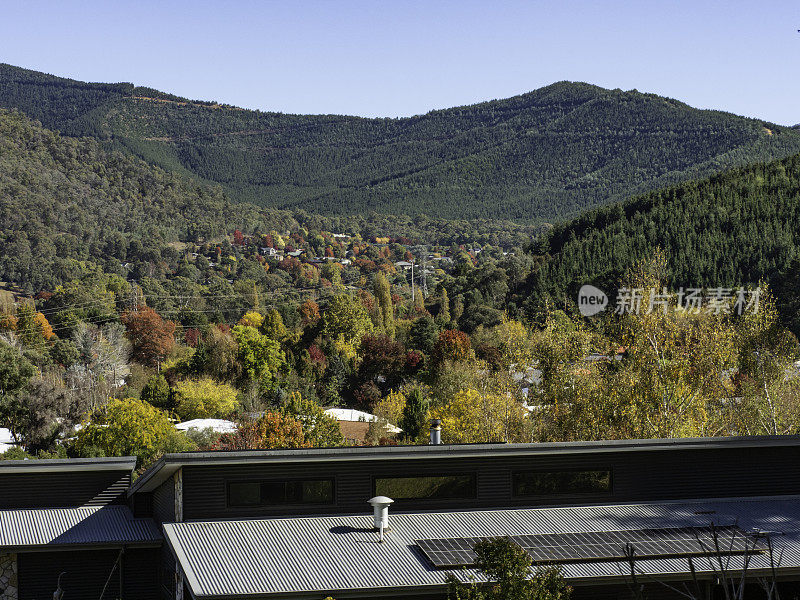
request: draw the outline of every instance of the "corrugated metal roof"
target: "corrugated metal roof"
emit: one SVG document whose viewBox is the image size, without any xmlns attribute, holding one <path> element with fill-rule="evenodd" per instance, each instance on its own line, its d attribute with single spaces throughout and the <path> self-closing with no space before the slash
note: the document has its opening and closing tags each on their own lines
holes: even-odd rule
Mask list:
<svg viewBox="0 0 800 600">
<path fill-rule="evenodd" d="M 157 544 L 163 539 L 153 521 L 149 519 L 135 519 L 126 506 L 104 506 L 72 508 L 13 510 L 0 511 L 0 548 L 17 548 L 71 545 L 136 545 Z"/>
<path fill-rule="evenodd" d="M 386 543 L 379 543 L 366 502 L 364 515 L 236 521 L 197 522 L 164 524 L 165 534 L 182 567 L 194 595 L 200 598 L 232 596 L 320 597 L 332 592 L 338 598 L 363 590 L 398 590 L 402 588 L 442 588 L 446 572 L 432 569 L 415 547 L 415 540 L 426 538 L 471 537 L 523 534 L 610 531 L 663 527 L 723 525 L 737 522 L 740 527 L 783 532 L 773 542 L 783 553 L 781 568 L 800 568 L 800 499 L 784 497 L 770 499 L 601 506 L 400 514 L 391 514 Z M 621 576 L 628 566 L 614 563 L 565 564 L 563 574 L 574 583 Z M 647 573 L 668 576 L 688 572 L 686 559 L 642 560 L 636 565 Z M 751 569 L 767 567 L 767 558 L 754 556 Z M 695 561 L 701 570 L 703 558 Z M 732 566 L 742 560 L 733 557 Z"/>
<path fill-rule="evenodd" d="M 139 491 L 150 491 L 179 468 L 186 465 L 220 465 L 259 462 L 324 462 L 364 460 L 424 459 L 487 456 L 524 456 L 586 454 L 618 452 L 642 452 L 672 450 L 731 448 L 800 447 L 800 436 L 794 435 L 698 438 L 671 438 L 665 439 L 584 441 L 578 442 L 458 444 L 320 448 L 170 453 L 161 458 L 136 480 L 129 491 L 129 495 Z"/>
</svg>

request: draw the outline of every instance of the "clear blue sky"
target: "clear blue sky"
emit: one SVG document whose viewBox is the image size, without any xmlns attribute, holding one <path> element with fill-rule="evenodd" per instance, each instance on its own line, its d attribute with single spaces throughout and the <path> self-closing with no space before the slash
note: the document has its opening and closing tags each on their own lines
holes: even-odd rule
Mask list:
<svg viewBox="0 0 800 600">
<path fill-rule="evenodd" d="M 129 81 L 196 99 L 216 100 L 244 107 L 298 113 L 339 113 L 372 116 L 403 116 L 522 93 L 561 80 L 585 81 L 612 88 L 637 89 L 673 97 L 702 108 L 716 108 L 786 124 L 800 123 L 800 0 L 689 0 L 407 1 L 355 0 L 218 1 L 6 1 L 0 3 L 0 61 L 77 79 L 92 81 Z"/>
</svg>

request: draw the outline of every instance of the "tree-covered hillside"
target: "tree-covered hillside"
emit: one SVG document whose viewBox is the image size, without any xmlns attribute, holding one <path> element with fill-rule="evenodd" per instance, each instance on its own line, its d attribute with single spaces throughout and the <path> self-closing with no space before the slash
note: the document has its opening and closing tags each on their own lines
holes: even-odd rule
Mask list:
<svg viewBox="0 0 800 600">
<path fill-rule="evenodd" d="M 582 83 L 561 82 L 520 96 L 399 119 L 370 119 L 332 115 L 291 115 L 244 110 L 211 102 L 190 101 L 132 84 L 88 84 L 0 64 L 0 106 L 17 108 L 48 126 L 70 135 L 90 135 L 170 170 L 187 171 L 223 185 L 232 198 L 267 206 L 330 214 L 358 214 L 366 211 L 454 218 L 507 218 L 530 222 L 551 221 L 653 189 L 712 174 L 729 167 L 787 156 L 800 150 L 800 131 L 714 111 L 701 111 L 671 99 L 632 91 L 609 90 Z"/>
<path fill-rule="evenodd" d="M 686 183 L 587 213 L 567 223 L 555 227 L 532 251 L 543 256 L 540 266 L 514 294 L 532 308 L 541 307 L 548 298 L 555 305 L 574 304 L 580 286 L 589 282 L 613 293 L 626 270 L 661 248 L 667 260 L 667 280 L 671 287 L 734 287 L 758 284 L 762 279 L 771 283 L 784 304 L 800 297 L 798 285 L 798 259 L 800 255 L 800 154 L 780 160 L 731 170 L 706 180 Z M 796 305 L 784 318 L 799 325 Z"/>
<path fill-rule="evenodd" d="M 174 268 L 187 243 L 220 242 L 237 229 L 247 234 L 274 230 L 316 232 L 338 232 L 367 239 L 389 236 L 430 244 L 486 244 L 508 248 L 528 244 L 535 228 L 499 221 L 444 221 L 419 217 L 391 217 L 376 214 L 329 218 L 298 211 L 286 211 L 232 203 L 220 187 L 208 185 L 148 164 L 123 152 L 105 150 L 96 140 L 69 138 L 45 129 L 18 113 L 0 109 L 0 282 L 8 282 L 28 293 L 50 290 L 81 275 L 87 266 L 95 265 L 110 273 L 121 274 L 121 263 L 139 266 L 133 269 L 151 274 Z"/>
</svg>

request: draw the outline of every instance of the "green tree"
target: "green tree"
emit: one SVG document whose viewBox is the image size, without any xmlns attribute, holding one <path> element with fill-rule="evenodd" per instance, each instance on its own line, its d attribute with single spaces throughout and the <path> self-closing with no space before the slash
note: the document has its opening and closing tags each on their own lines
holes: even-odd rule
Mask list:
<svg viewBox="0 0 800 600">
<path fill-rule="evenodd" d="M 261 333 L 253 327 L 237 325 L 232 330 L 233 336 L 237 344 L 237 357 L 244 376 L 251 381 L 257 381 L 267 385 L 273 381 L 279 370 L 284 364 L 284 356 L 279 342 Z"/>
<path fill-rule="evenodd" d="M 333 341 L 341 352 L 351 358 L 356 355 L 356 348 L 364 334 L 372 331 L 373 325 L 366 309 L 361 303 L 347 295 L 340 295 L 332 298 L 324 311 L 323 328 L 323 334 Z"/>
<path fill-rule="evenodd" d="M 183 421 L 201 418 L 228 418 L 238 407 L 236 389 L 225 383 L 219 383 L 210 378 L 206 377 L 198 380 L 189 380 L 178 382 L 175 386 L 175 411 Z"/>
<path fill-rule="evenodd" d="M 486 584 L 475 582 L 463 583 L 450 572 L 447 577 L 448 595 L 452 600 L 569 600 L 572 590 L 566 583 L 558 567 L 532 569 L 531 557 L 521 547 L 504 536 L 480 541 L 474 547 L 477 568 L 488 580 Z"/>
<path fill-rule="evenodd" d="M 18 391 L 23 388 L 36 372 L 36 368 L 14 348 L 0 340 L 0 402 L 3 402 L 5 398 L 10 397 Z"/>
<path fill-rule="evenodd" d="M 391 297 L 391 290 L 390 285 L 385 275 L 380 271 L 375 277 L 373 288 L 373 292 L 376 299 L 380 316 L 380 327 L 384 333 L 392 339 L 395 335 L 394 310 Z"/>
<path fill-rule="evenodd" d="M 261 332 L 268 337 L 274 340 L 282 343 L 287 339 L 288 333 L 282 317 L 279 311 L 273 308 L 265 314 L 263 323 L 260 328 Z"/>
<path fill-rule="evenodd" d="M 113 398 L 103 410 L 94 415 L 91 421 L 87 421 L 78 433 L 75 443 L 75 449 L 78 454 L 84 456 L 138 456 L 137 466 L 149 464 L 165 453 L 190 450 L 194 448 L 194 444 L 173 426 L 166 413 L 141 400 L 133 399 L 118 400 Z"/>
<path fill-rule="evenodd" d="M 429 400 L 423 396 L 421 389 L 412 389 L 408 394 L 406 398 L 406 403 L 403 409 L 402 416 L 399 425 L 407 439 L 412 441 L 417 440 L 420 436 L 427 428 L 427 421 L 430 405 Z"/>
<path fill-rule="evenodd" d="M 428 314 L 415 320 L 412 325 L 409 334 L 410 347 L 423 351 L 425 354 L 430 355 L 438 338 L 438 330 L 434 321 Z"/>
<path fill-rule="evenodd" d="M 280 411 L 283 416 L 290 416 L 301 423 L 305 439 L 312 445 L 316 447 L 331 447 L 343 445 L 343 438 L 338 421 L 327 414 L 321 406 L 312 400 L 304 397 L 298 392 L 293 392 Z"/>
<path fill-rule="evenodd" d="M 158 408 L 167 410 L 172 408 L 172 391 L 165 377 L 161 374 L 157 374 L 148 379 L 140 394 L 140 398 Z"/>
</svg>

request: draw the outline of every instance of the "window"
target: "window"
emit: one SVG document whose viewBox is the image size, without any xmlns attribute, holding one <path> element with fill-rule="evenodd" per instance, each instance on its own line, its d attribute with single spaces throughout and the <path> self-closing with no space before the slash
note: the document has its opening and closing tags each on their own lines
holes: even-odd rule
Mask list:
<svg viewBox="0 0 800 600">
<path fill-rule="evenodd" d="M 269 506 L 301 504 L 332 504 L 334 500 L 334 488 L 332 479 L 321 479 L 317 480 L 285 480 L 228 482 L 228 505 L 232 507 Z"/>
<path fill-rule="evenodd" d="M 513 495 L 522 497 L 539 496 L 574 495 L 611 494 L 611 472 L 607 470 L 601 471 L 526 471 L 513 473 Z"/>
<path fill-rule="evenodd" d="M 396 500 L 407 499 L 438 499 L 461 498 L 474 498 L 476 494 L 475 474 L 462 474 L 460 475 L 375 478 L 375 494 L 386 496 Z"/>
</svg>

